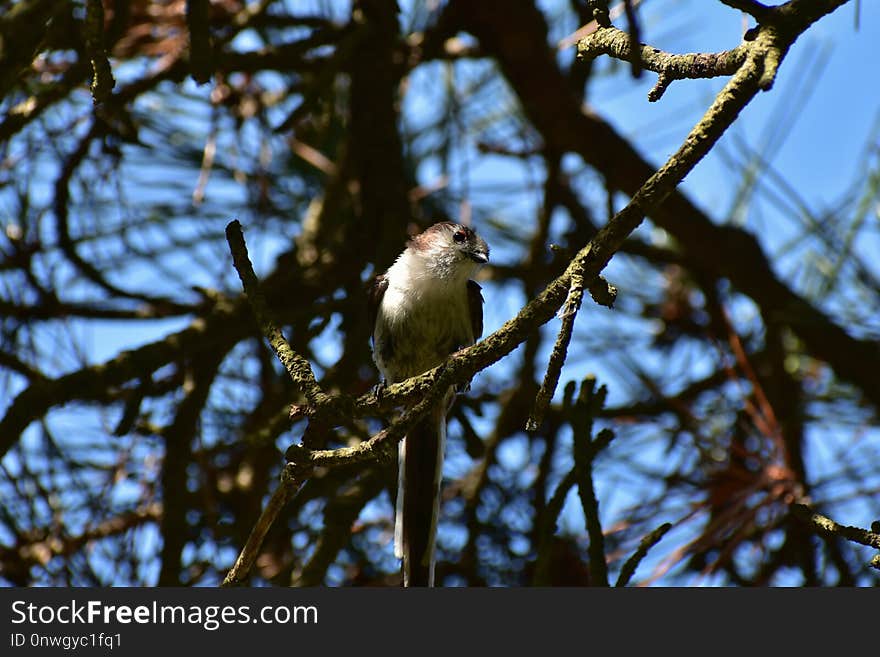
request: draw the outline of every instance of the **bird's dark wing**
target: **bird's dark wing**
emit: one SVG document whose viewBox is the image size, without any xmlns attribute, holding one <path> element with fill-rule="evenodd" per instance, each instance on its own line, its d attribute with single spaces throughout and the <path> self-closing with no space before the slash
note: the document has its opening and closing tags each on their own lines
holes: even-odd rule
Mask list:
<svg viewBox="0 0 880 657">
<path fill-rule="evenodd" d="M 371 337 L 375 330 L 375 325 L 380 305 L 385 292 L 388 286 L 388 281 L 385 275 L 377 275 L 374 279 L 373 283 L 368 293 L 368 314 L 370 331 Z"/>
<path fill-rule="evenodd" d="M 473 280 L 468 280 L 468 302 L 471 324 L 475 341 L 481 337 L 483 330 L 483 298 L 481 292 L 481 286 Z"/>
</svg>

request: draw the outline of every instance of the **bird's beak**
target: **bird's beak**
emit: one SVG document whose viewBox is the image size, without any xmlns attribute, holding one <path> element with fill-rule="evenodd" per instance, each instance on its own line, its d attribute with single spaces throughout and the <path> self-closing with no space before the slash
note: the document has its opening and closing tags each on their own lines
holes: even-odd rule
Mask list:
<svg viewBox="0 0 880 657">
<path fill-rule="evenodd" d="M 477 250 L 468 252 L 468 256 L 475 262 L 479 264 L 484 264 L 488 262 L 489 258 L 487 253 L 483 251 L 475 251 Z"/>
</svg>

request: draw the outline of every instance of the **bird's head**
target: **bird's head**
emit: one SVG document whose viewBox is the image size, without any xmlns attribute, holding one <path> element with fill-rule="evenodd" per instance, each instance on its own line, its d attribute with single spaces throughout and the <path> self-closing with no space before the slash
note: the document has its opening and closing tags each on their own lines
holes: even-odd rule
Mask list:
<svg viewBox="0 0 880 657">
<path fill-rule="evenodd" d="M 423 259 L 431 273 L 440 278 L 449 279 L 470 278 L 479 266 L 489 262 L 489 246 L 472 228 L 452 222 L 441 222 L 433 225 L 410 240 L 408 245 L 415 255 Z"/>
</svg>

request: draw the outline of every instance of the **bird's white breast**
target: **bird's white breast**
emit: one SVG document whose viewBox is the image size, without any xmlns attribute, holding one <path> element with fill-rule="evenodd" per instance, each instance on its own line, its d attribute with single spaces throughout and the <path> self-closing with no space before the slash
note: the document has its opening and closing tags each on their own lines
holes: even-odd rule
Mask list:
<svg viewBox="0 0 880 657">
<path fill-rule="evenodd" d="M 380 345 L 390 340 L 389 357 L 384 358 L 378 348 L 375 356 L 377 364 L 388 382 L 399 381 L 424 372 L 438 365 L 453 351 L 474 342 L 467 296 L 467 270 L 460 276 L 438 278 L 423 268 L 414 256 L 404 253 L 386 273 L 388 285 L 381 302 L 375 334 L 376 344 Z"/>
</svg>

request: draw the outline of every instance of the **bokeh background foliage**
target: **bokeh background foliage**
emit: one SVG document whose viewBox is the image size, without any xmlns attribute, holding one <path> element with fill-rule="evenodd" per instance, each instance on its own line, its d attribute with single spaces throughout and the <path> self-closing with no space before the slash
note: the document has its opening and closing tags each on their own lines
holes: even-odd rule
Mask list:
<svg viewBox="0 0 880 657">
<path fill-rule="evenodd" d="M 119 1 L 1 0 L 0 15 L 0 581 L 7 585 L 191 585 L 220 583 L 278 481 L 286 447 L 299 441 L 306 423 L 288 420 L 290 404 L 302 401 L 256 326 L 231 261 L 223 230 L 232 218 L 241 221 L 267 299 L 293 347 L 308 358 L 327 392 L 359 396 L 378 382 L 370 355 L 365 286 L 401 249 L 407 236 L 439 219 L 474 225 L 492 246 L 492 263 L 481 274 L 489 334 L 538 293 L 679 144 L 725 80 L 676 81 L 657 104 L 645 100 L 655 76 L 633 78 L 629 64 L 607 58 L 577 64 L 572 33 L 592 19 L 585 0 L 399 1 L 387 0 Z M 632 583 L 735 585 L 877 585 L 869 549 L 818 535 L 792 513 L 791 502 L 803 500 L 845 524 L 867 527 L 880 515 L 880 388 L 879 91 L 867 47 L 880 38 L 878 6 L 852 1 L 811 28 L 790 53 L 771 92 L 760 96 L 674 195 L 629 238 L 603 274 L 619 291 L 613 311 L 586 301 L 577 318 L 559 389 L 537 430 L 524 430 L 560 323 L 536 331 L 511 355 L 479 373 L 451 415 L 439 543 L 438 581 L 448 585 L 594 585 L 602 553 L 613 583 L 642 540 L 660 526 L 668 530 L 637 568 Z M 394 465 L 362 464 L 316 472 L 283 511 L 265 539 L 250 581 L 280 585 L 396 584 L 400 580 L 392 553 Z M 672 52 L 734 49 L 749 23 L 726 2 L 646 0 L 633 4 L 642 40 Z M 354 444 L 376 433 L 387 417 L 345 420 L 325 434 L 323 448 Z M 585 528 L 595 500 L 604 540 L 599 553 Z"/>
</svg>

